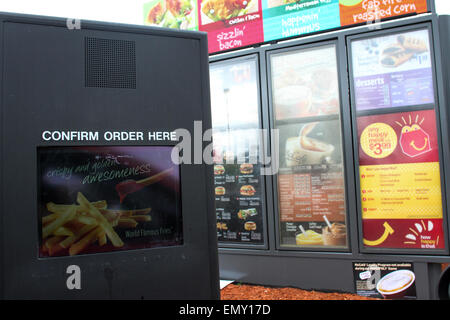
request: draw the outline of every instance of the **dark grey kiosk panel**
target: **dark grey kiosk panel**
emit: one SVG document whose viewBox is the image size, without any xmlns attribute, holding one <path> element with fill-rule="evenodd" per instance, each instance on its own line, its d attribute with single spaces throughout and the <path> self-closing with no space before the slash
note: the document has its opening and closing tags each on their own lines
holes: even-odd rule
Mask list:
<svg viewBox="0 0 450 320">
<path fill-rule="evenodd" d="M 75 23 L 71 20 L 21 15 L 0 14 L 1 51 L 1 133 L 0 154 L 1 182 L 0 247 L 1 267 L 0 298 L 7 299 L 219 299 L 217 248 L 213 210 L 212 166 L 181 162 L 176 129 L 183 128 L 194 135 L 194 121 L 201 121 L 204 130 L 211 128 L 207 42 L 206 33 L 184 32 L 136 26 L 83 21 Z"/>
</svg>

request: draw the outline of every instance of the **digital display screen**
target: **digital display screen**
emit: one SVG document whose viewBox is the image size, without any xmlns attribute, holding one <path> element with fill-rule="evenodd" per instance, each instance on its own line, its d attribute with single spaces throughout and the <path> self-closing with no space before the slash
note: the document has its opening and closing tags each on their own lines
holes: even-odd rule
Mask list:
<svg viewBox="0 0 450 320">
<path fill-rule="evenodd" d="M 38 183 L 38 212 L 40 241 L 39 250 L 39 257 L 69 256 L 125 250 L 182 245 L 183 241 L 179 166 L 172 162 L 172 147 L 163 146 L 84 146 L 82 147 L 39 147 L 37 151 Z"/>
</svg>

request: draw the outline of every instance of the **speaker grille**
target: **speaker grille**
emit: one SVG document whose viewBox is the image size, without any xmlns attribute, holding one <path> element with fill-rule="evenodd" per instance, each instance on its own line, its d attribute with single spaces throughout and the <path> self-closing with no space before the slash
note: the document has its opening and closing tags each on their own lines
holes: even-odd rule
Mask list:
<svg viewBox="0 0 450 320">
<path fill-rule="evenodd" d="M 85 83 L 86 87 L 115 88 L 136 89 L 136 68 L 135 45 L 135 41 L 106 39 L 87 37 L 85 39 Z"/>
</svg>

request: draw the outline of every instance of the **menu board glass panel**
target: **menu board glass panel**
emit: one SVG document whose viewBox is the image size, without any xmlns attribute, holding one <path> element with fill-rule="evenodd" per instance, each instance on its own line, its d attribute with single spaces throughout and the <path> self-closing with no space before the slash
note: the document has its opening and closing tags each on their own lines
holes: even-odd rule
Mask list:
<svg viewBox="0 0 450 320">
<path fill-rule="evenodd" d="M 278 176 L 278 201 L 280 224 L 280 242 L 282 246 L 303 247 L 347 248 L 347 235 L 345 193 L 345 184 L 343 164 L 339 94 L 336 49 L 335 44 L 271 54 L 270 59 L 272 82 L 272 98 L 275 126 L 279 131 L 279 148 L 280 168 Z"/>
<path fill-rule="evenodd" d="M 440 169 L 435 110 L 423 110 L 388 114 L 358 117 L 359 157 L 359 162 L 364 246 L 372 248 L 429 249 L 445 249 L 443 225 L 443 217 Z"/>
<path fill-rule="evenodd" d="M 241 59 L 218 63 L 211 63 L 210 68 L 212 116 L 213 132 L 215 198 L 218 240 L 222 243 L 260 245 L 265 244 L 264 229 L 264 220 L 265 216 L 263 178 L 261 174 L 260 157 L 260 140 L 259 99 L 257 61 L 255 57 Z"/>
<path fill-rule="evenodd" d="M 445 249 L 439 148 L 433 72 L 433 64 L 428 29 L 418 29 L 361 39 L 352 40 L 353 94 L 357 117 L 360 194 L 362 218 L 363 243 L 366 248 L 383 248 L 407 250 L 434 250 Z M 378 58 L 371 62 L 369 58 L 373 56 Z"/>
<path fill-rule="evenodd" d="M 89 146 L 84 147 L 38 147 L 38 214 L 40 230 L 40 257 L 64 256 L 178 245 L 183 244 L 179 166 L 172 162 L 171 156 L 173 147 L 159 146 Z"/>
<path fill-rule="evenodd" d="M 352 42 L 352 63 L 354 84 L 355 106 L 358 111 L 407 106 L 413 105 L 434 104 L 434 95 L 431 52 L 430 47 L 429 34 L 428 29 L 424 29 L 364 39 Z"/>
</svg>

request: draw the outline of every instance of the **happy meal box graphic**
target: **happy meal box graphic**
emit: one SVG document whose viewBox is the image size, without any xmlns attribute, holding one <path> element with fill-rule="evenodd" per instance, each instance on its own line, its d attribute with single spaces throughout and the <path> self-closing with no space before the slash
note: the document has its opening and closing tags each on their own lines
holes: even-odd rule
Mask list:
<svg viewBox="0 0 450 320">
<path fill-rule="evenodd" d="M 403 124 L 403 125 L 399 122 L 396 123 L 402 127 L 399 144 L 404 154 L 410 157 L 416 157 L 431 151 L 432 150 L 431 146 L 430 137 L 427 132 L 424 131 L 420 125 L 425 119 L 422 119 L 420 123 L 411 124 L 413 125 Z M 418 115 L 416 119 L 417 123 L 418 117 Z M 404 117 L 402 120 L 405 122 Z"/>
<path fill-rule="evenodd" d="M 439 153 L 436 123 L 436 115 L 434 110 L 423 110 L 414 112 L 392 113 L 379 115 L 358 117 L 358 131 L 360 143 L 360 156 L 359 165 L 379 165 L 409 163 L 439 163 Z"/>
</svg>

